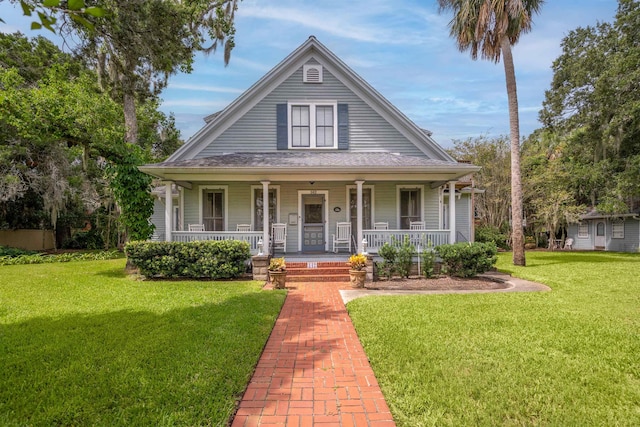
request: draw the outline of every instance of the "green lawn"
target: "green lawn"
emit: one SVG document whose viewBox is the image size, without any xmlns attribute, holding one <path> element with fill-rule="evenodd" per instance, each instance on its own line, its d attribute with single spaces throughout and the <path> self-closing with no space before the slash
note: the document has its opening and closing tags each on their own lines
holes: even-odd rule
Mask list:
<svg viewBox="0 0 640 427">
<path fill-rule="evenodd" d="M 398 426 L 525 425 L 561 426 L 640 426 L 640 254 L 528 252 L 526 268 L 511 267 L 511 254 L 500 254 L 498 268 L 518 276 L 550 285 L 553 291 L 541 293 L 480 294 L 361 298 L 348 303 L 348 309 Z"/>
<path fill-rule="evenodd" d="M 261 292 L 259 282 L 139 281 L 126 277 L 123 272 L 125 260 L 118 260 L 0 267 L 0 425 L 150 426 L 175 425 L 225 425 L 250 377 L 284 300 L 284 291 Z"/>
</svg>

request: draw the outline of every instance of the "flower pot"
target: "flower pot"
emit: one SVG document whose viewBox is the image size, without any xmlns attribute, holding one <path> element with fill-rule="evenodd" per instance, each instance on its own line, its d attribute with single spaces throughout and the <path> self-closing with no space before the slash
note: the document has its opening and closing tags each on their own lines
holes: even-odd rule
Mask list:
<svg viewBox="0 0 640 427">
<path fill-rule="evenodd" d="M 366 277 L 366 271 L 364 270 L 351 270 L 349 271 L 350 277 L 350 283 L 353 288 L 363 288 L 364 286 L 365 281 Z"/>
<path fill-rule="evenodd" d="M 286 271 L 269 271 L 269 274 L 271 278 L 274 289 L 283 289 L 285 288 L 286 278 Z"/>
</svg>

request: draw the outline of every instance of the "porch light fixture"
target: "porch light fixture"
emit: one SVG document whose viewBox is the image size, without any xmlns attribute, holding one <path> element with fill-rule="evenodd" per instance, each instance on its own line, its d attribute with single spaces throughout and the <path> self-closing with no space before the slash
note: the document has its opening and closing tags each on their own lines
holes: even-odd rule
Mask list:
<svg viewBox="0 0 640 427">
<path fill-rule="evenodd" d="M 262 238 L 259 238 L 257 245 L 258 247 L 258 256 L 262 256 L 263 254 L 263 243 Z"/>
<path fill-rule="evenodd" d="M 367 249 L 368 243 L 365 237 L 362 242 L 363 251 L 362 253 L 363 255 L 367 255 Z"/>
</svg>

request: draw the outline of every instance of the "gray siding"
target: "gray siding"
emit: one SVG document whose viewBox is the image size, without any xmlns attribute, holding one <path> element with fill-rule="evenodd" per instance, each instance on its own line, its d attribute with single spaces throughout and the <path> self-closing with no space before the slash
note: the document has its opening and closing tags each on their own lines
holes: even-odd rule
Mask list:
<svg viewBox="0 0 640 427">
<path fill-rule="evenodd" d="M 567 234 L 574 239 L 574 243 L 573 247 L 577 250 L 592 250 L 594 247 L 593 235 L 595 234 L 594 225 L 595 224 L 589 223 L 589 233 L 587 237 L 578 238 L 578 224 L 573 224 L 569 225 Z"/>
<path fill-rule="evenodd" d="M 276 105 L 292 100 L 332 100 L 349 105 L 349 151 L 386 151 L 419 156 L 424 155 L 420 150 L 328 71 L 324 68 L 324 82 L 320 84 L 303 84 L 302 79 L 302 67 L 301 67 L 231 126 L 212 143 L 198 154 L 197 159 L 223 153 L 236 152 L 276 151 Z"/>
<path fill-rule="evenodd" d="M 574 249 L 581 250 L 593 250 L 595 245 L 595 240 L 596 224 L 601 221 L 605 221 L 605 250 L 609 251 L 624 252 L 638 252 L 640 247 L 640 221 L 627 218 L 625 222 L 624 238 L 613 238 L 613 222 L 609 219 L 587 221 L 589 226 L 589 235 L 585 238 L 578 238 L 578 224 L 571 224 L 568 228 L 568 236 L 574 238 Z"/>
<path fill-rule="evenodd" d="M 632 219 L 626 219 L 624 223 L 624 238 L 613 238 L 613 222 L 608 219 L 606 223 L 607 229 L 607 241 L 606 250 L 610 251 L 625 252 L 637 252 L 639 247 L 639 221 Z"/>
<path fill-rule="evenodd" d="M 155 241 L 164 240 L 165 234 L 165 206 L 159 198 L 154 198 L 154 204 L 153 213 L 151 218 L 151 222 L 155 225 L 155 229 L 153 234 L 151 240 Z"/>
</svg>

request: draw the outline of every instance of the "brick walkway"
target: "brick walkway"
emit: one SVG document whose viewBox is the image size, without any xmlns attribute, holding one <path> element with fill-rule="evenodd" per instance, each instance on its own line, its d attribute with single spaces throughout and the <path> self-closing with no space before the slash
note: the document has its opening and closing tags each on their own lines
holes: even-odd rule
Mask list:
<svg viewBox="0 0 640 427">
<path fill-rule="evenodd" d="M 288 285 L 289 291 L 285 303 L 232 423 L 233 427 L 264 426 L 395 426 L 391 415 L 338 291 L 345 287 L 345 283 L 296 283 Z"/>
</svg>

